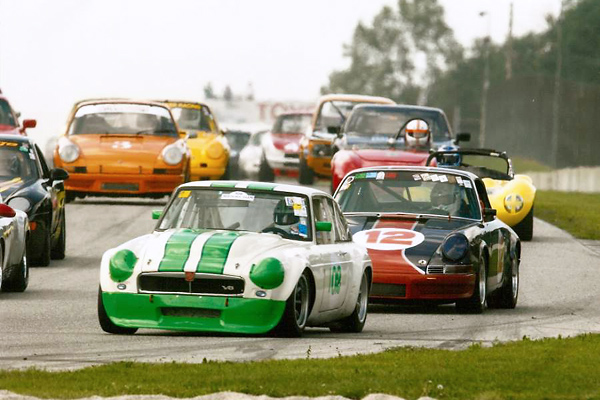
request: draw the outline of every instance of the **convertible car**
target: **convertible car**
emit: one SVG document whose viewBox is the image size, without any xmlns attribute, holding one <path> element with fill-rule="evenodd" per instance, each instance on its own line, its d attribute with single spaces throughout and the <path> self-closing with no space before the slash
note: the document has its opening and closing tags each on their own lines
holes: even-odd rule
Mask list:
<svg viewBox="0 0 600 400">
<path fill-rule="evenodd" d="M 518 236 L 504 223 L 495 217 L 495 210 L 490 207 L 483 181 L 473 174 L 456 170 L 426 167 L 374 167 L 356 170 L 345 177 L 335 195 L 350 225 L 355 241 L 367 247 L 373 263 L 373 286 L 371 300 L 424 301 L 438 303 L 455 303 L 458 310 L 463 312 L 480 313 L 487 307 L 515 308 L 518 296 L 521 246 Z"/>
<path fill-rule="evenodd" d="M 134 239 L 104 253 L 101 264 L 98 303 L 99 322 L 104 331 L 117 334 L 132 334 L 139 328 L 157 328 L 179 330 L 219 331 L 258 334 L 274 330 L 286 336 L 299 336 L 306 326 L 327 326 L 334 331 L 361 332 L 366 320 L 368 295 L 371 283 L 371 263 L 365 247 L 354 243 L 344 218 L 331 196 L 318 190 L 289 185 L 230 181 L 204 181 L 185 184 L 178 188 L 164 211 L 152 214 L 159 220 L 153 233 Z"/>
<path fill-rule="evenodd" d="M 490 202 L 492 207 L 497 210 L 497 217 L 514 229 L 522 241 L 532 241 L 533 233 L 534 206 L 536 190 L 530 177 L 526 175 L 515 174 L 510 159 L 505 152 L 486 149 L 454 149 L 450 150 L 433 152 L 428 158 L 428 164 L 435 160 L 439 166 L 449 167 L 472 172 L 481 178 L 485 184 Z"/>
<path fill-rule="evenodd" d="M 27 216 L 24 212 L 13 209 L 9 206 L 0 202 L 0 289 L 4 292 L 21 292 L 25 291 L 28 285 L 29 277 L 29 267 L 27 261 L 27 252 L 26 239 L 29 233 L 29 226 Z"/>
<path fill-rule="evenodd" d="M 313 115 L 311 125 L 300 141 L 299 146 L 299 184 L 312 184 L 315 176 L 330 177 L 331 171 L 332 143 L 354 106 L 361 104 L 396 104 L 393 100 L 382 97 L 347 94 L 330 94 L 321 97 L 318 101 L 316 111 Z"/>
<path fill-rule="evenodd" d="M 363 167 L 383 165 L 425 165 L 431 148 L 437 148 L 462 141 L 468 141 L 471 136 L 467 133 L 460 133 L 454 137 L 445 114 L 441 109 L 428 107 L 407 105 L 359 105 L 354 108 L 342 130 L 339 134 L 333 145 L 335 153 L 331 161 L 332 191 L 336 189 L 346 174 L 355 169 Z M 425 136 L 420 139 L 414 136 L 420 133 Z"/>
<path fill-rule="evenodd" d="M 42 153 L 38 146 L 29 137 L 17 135 L 0 135 L 0 195 L 5 203 L 13 208 L 27 213 L 30 231 L 27 240 L 29 256 L 28 260 L 33 265 L 48 266 L 51 259 L 65 259 L 66 238 L 65 194 L 64 181 L 69 178 L 69 174 L 61 168 L 49 169 Z"/>
</svg>

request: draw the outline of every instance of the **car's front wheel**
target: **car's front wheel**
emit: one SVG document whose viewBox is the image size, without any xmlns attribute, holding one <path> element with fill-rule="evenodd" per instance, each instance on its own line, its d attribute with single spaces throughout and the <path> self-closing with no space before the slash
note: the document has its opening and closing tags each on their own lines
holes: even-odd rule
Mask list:
<svg viewBox="0 0 600 400">
<path fill-rule="evenodd" d="M 369 291 L 370 283 L 366 270 L 362 277 L 356 304 L 354 311 L 351 315 L 337 322 L 330 326 L 330 330 L 333 332 L 343 332 L 358 333 L 362 331 L 366 322 L 367 314 Z"/>
<path fill-rule="evenodd" d="M 102 293 L 101 289 L 99 287 L 98 293 L 98 297 L 97 308 L 99 323 L 103 331 L 113 334 L 130 335 L 134 334 L 138 329 L 134 328 L 121 327 L 113 323 L 106 312 L 103 302 Z"/>
<path fill-rule="evenodd" d="M 519 275 L 519 261 L 516 257 L 512 261 L 506 275 L 502 286 L 490 299 L 490 306 L 497 308 L 515 309 L 518 299 L 518 293 L 520 280 Z"/>
<path fill-rule="evenodd" d="M 258 177 L 259 181 L 266 182 L 273 182 L 275 177 L 275 175 L 273 169 L 269 166 L 268 162 L 263 154 L 259 168 Z"/>
<path fill-rule="evenodd" d="M 66 243 L 66 213 L 63 208 L 61 215 L 60 232 L 59 237 L 55 245 L 51 251 L 51 259 L 60 260 L 65 259 Z"/>
<path fill-rule="evenodd" d="M 531 241 L 533 237 L 534 210 L 533 205 L 531 209 L 528 213 L 523 220 L 514 226 L 513 229 L 517 234 L 522 241 Z"/>
<path fill-rule="evenodd" d="M 306 160 L 304 158 L 300 157 L 299 168 L 299 183 L 302 184 L 309 185 L 314 183 L 314 173 L 307 164 Z"/>
<path fill-rule="evenodd" d="M 479 264 L 479 270 L 476 275 L 476 279 L 473 294 L 469 299 L 462 299 L 456 302 L 456 309 L 460 312 L 466 313 L 479 314 L 483 312 L 486 306 L 487 288 L 487 264 L 485 258 L 481 258 Z"/>
<path fill-rule="evenodd" d="M 306 271 L 300 277 L 295 287 L 287 301 L 283 315 L 279 323 L 275 329 L 276 333 L 288 337 L 300 337 L 306 326 L 310 309 L 311 289 L 310 280 Z"/>
</svg>

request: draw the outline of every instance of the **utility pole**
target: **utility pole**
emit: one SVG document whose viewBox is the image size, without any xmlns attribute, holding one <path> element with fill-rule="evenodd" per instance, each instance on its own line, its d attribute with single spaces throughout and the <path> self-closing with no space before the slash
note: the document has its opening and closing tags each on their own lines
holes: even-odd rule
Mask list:
<svg viewBox="0 0 600 400">
<path fill-rule="evenodd" d="M 505 65 L 505 78 L 508 82 L 512 77 L 512 70 L 513 48 L 512 46 L 513 42 L 513 37 L 512 33 L 513 29 L 513 4 L 511 1 L 510 8 L 509 23 L 509 27 L 508 36 L 506 44 Z"/>
<path fill-rule="evenodd" d="M 482 83 L 481 105 L 480 116 L 479 148 L 483 148 L 485 146 L 486 124 L 487 104 L 487 100 L 490 83 L 489 78 L 490 69 L 489 60 L 490 45 L 491 39 L 490 34 L 490 19 L 489 12 L 482 12 L 478 15 L 482 16 L 487 15 L 488 19 L 488 33 L 484 40 L 484 67 Z"/>
<path fill-rule="evenodd" d="M 561 85 L 562 61 L 562 30 L 563 16 L 565 4 L 565 0 L 562 0 L 560 12 L 556 25 L 557 32 L 556 43 L 556 65 L 554 81 L 554 91 L 552 113 L 552 125 L 551 148 L 552 166 L 556 168 L 559 162 L 558 151 L 559 145 L 558 145 L 560 122 L 560 111 Z"/>
</svg>

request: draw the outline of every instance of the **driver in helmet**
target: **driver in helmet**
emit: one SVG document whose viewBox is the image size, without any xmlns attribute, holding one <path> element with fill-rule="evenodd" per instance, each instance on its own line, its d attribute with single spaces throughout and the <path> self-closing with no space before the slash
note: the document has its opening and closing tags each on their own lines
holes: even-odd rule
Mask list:
<svg viewBox="0 0 600 400">
<path fill-rule="evenodd" d="M 273 228 L 284 231 L 288 236 L 296 236 L 300 235 L 298 224 L 300 219 L 296 214 L 295 216 L 293 206 L 287 205 L 285 200 L 283 199 L 279 201 L 274 209 L 273 216 Z"/>
<path fill-rule="evenodd" d="M 444 215 L 457 216 L 459 215 L 459 211 L 461 207 L 461 202 L 460 187 L 455 184 L 442 182 L 438 182 L 431 191 L 430 196 L 430 200 L 434 210 L 437 211 L 441 211 Z"/>
<path fill-rule="evenodd" d="M 406 147 L 410 149 L 422 149 L 430 147 L 431 132 L 428 123 L 423 120 L 419 119 L 415 119 L 407 123 L 405 128 L 405 132 L 404 136 L 405 142 Z"/>
</svg>

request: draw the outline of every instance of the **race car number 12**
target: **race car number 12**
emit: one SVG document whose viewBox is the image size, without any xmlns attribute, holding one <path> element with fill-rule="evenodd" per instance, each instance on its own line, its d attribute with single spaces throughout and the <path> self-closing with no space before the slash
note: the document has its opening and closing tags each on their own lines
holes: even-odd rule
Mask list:
<svg viewBox="0 0 600 400">
<path fill-rule="evenodd" d="M 369 249 L 382 250 L 402 250 L 413 247 L 423 242 L 424 236 L 419 232 L 405 229 L 385 228 L 380 229 L 373 229 L 359 232 L 353 236 L 354 241 L 363 244 Z"/>
</svg>

